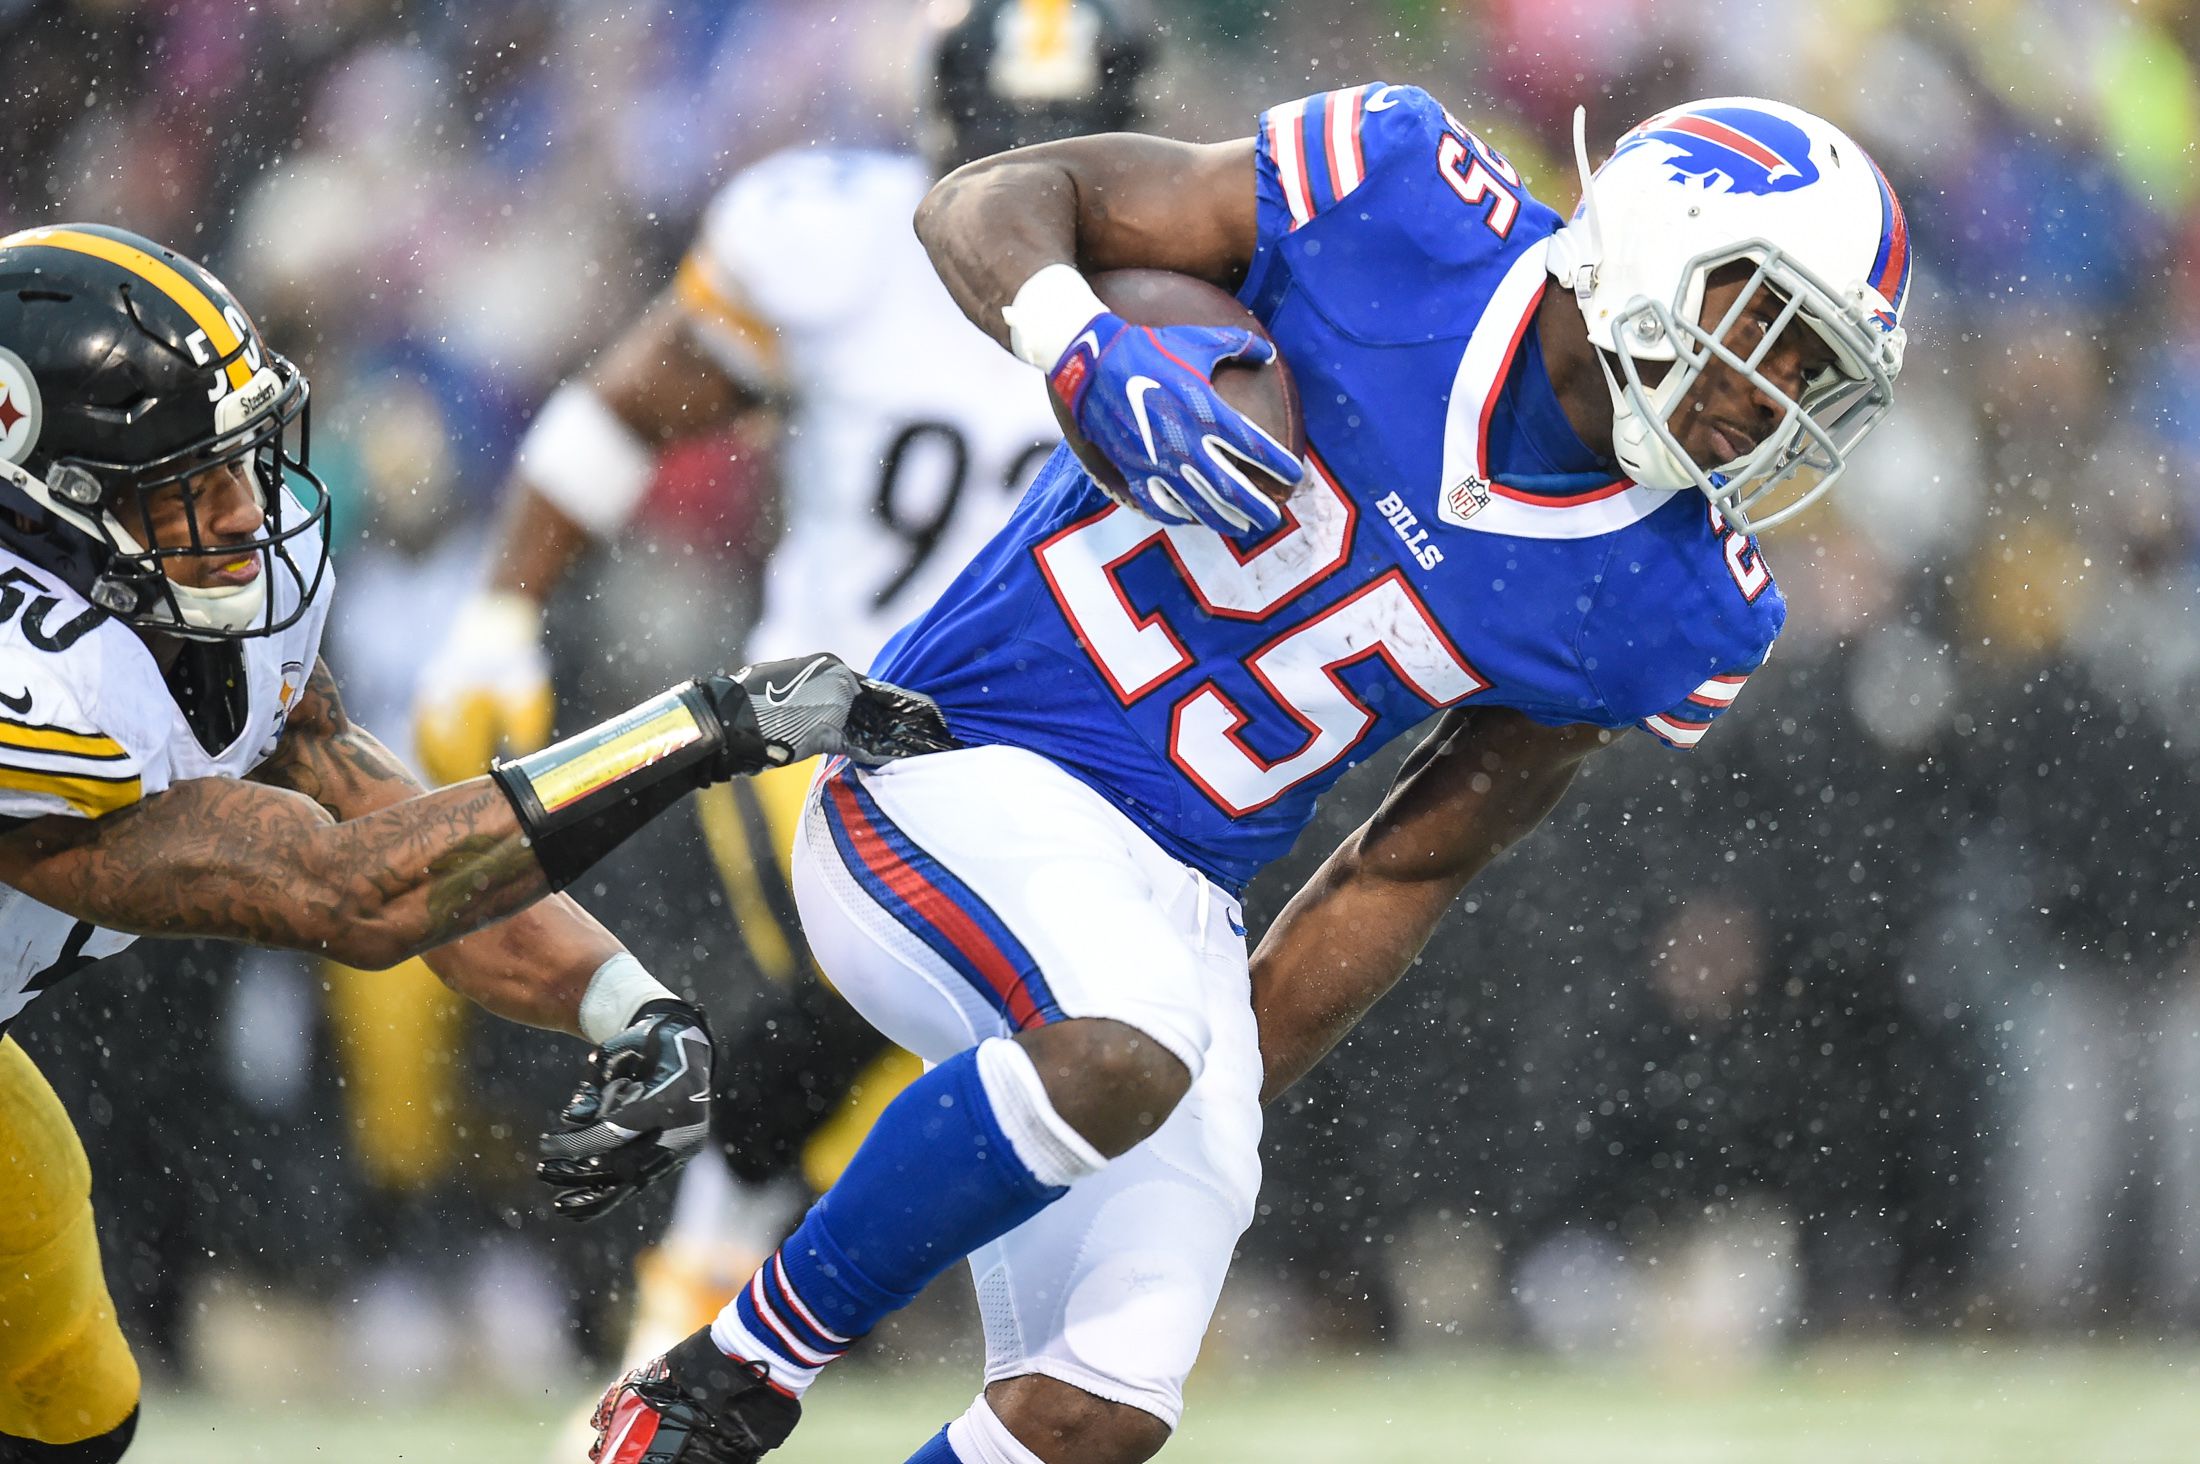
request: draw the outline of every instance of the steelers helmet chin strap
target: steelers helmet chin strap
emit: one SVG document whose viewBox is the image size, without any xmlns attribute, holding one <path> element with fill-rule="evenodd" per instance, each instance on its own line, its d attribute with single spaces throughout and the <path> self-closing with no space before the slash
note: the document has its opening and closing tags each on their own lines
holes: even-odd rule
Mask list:
<svg viewBox="0 0 2200 1464">
<path fill-rule="evenodd" d="M 168 576 L 168 592 L 174 597 L 175 617 L 143 622 L 148 628 L 164 629 L 171 623 L 176 633 L 209 632 L 225 635 L 250 627 L 260 618 L 266 602 L 267 580 L 264 564 L 262 573 L 244 584 L 205 587 L 188 586 Z M 151 555 L 110 513 L 103 516 L 109 532 L 125 555 L 153 563 Z"/>
</svg>

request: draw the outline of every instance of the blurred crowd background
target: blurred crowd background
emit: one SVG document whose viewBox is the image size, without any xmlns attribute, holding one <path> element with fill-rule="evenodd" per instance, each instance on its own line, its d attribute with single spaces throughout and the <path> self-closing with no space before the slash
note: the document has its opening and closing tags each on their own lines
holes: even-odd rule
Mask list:
<svg viewBox="0 0 2200 1464">
<path fill-rule="evenodd" d="M 1547 827 L 1472 890 L 1408 982 L 1272 1120 L 1266 1193 L 1222 1321 L 1231 1354 L 1302 1345 L 1684 1347 L 1743 1356 L 1822 1334 L 2191 1335 L 2200 1330 L 2200 802 L 2191 790 L 2200 697 L 2200 273 L 2200 7 L 2189 0 L 1657 0 L 1182 0 L 1166 6 L 1149 126 L 1196 140 L 1244 134 L 1264 104 L 1368 77 L 1427 85 L 1520 164 L 1540 197 L 1569 209 L 1576 191 L 1564 139 L 1577 101 L 1603 144 L 1662 104 L 1704 94 L 1772 94 L 1826 113 L 1872 150 L 1906 203 L 1918 261 L 1901 404 L 1830 504 L 1765 546 L 1793 607 L 1786 636 L 1734 717 L 1689 756 L 1635 738 L 1595 763 Z M 222 273 L 314 383 L 316 460 L 337 494 L 339 594 L 329 653 L 355 715 L 404 748 L 411 674 L 471 582 L 491 497 L 532 408 L 667 280 L 715 186 L 776 147 L 908 143 L 919 120 L 915 0 L 0 0 L 0 224 L 110 220 L 179 246 Z M 225 1294 L 353 1318 L 330 1341 L 372 1382 L 442 1387 L 485 1361 L 523 1381 L 602 1357 L 624 1304 L 625 1264 L 658 1217 L 643 1206 L 594 1232 L 556 1232 L 532 1194 L 523 1151 L 573 1070 L 573 1044 L 458 1016 L 428 1045 L 378 1026 L 375 985 L 293 959 L 151 944 L 43 1002 L 15 1030 L 69 1102 L 92 1155 L 112 1286 L 143 1357 L 180 1373 L 214 1365 L 194 1341 Z M 770 454 L 730 436 L 667 461 L 640 538 L 605 556 L 553 612 L 567 726 L 720 660 L 738 643 L 770 525 Z M 581 893 L 667 977 L 737 1015 L 743 988 L 718 891 L 681 836 L 644 841 Z M 1297 857 L 1255 890 L 1264 915 L 1371 804 L 1385 768 L 1346 782 Z"/>
</svg>

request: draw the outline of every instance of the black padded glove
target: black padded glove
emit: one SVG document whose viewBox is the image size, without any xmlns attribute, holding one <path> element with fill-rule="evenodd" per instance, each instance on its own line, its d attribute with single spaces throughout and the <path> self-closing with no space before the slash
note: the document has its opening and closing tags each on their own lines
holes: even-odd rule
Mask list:
<svg viewBox="0 0 2200 1464">
<path fill-rule="evenodd" d="M 557 1191 L 551 1206 L 556 1214 L 583 1221 L 598 1218 L 693 1156 L 707 1139 L 712 1088 L 712 1046 L 700 1012 L 684 1002 L 661 1000 L 643 1005 L 632 1024 L 589 1052 L 580 1084 L 558 1117 L 558 1127 L 539 1138 L 537 1175 Z"/>
<path fill-rule="evenodd" d="M 717 773 L 722 777 L 743 775 L 821 755 L 844 753 L 866 764 L 955 747 L 938 706 L 927 696 L 863 677 L 831 654 L 815 654 L 753 665 L 699 679 L 697 686 L 718 716 L 726 732 Z"/>
</svg>

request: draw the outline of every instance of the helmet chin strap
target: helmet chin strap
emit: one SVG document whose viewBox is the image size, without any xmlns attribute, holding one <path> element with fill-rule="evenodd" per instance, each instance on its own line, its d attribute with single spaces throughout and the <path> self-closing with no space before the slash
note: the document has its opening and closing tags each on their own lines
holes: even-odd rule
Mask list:
<svg viewBox="0 0 2200 1464">
<path fill-rule="evenodd" d="M 1612 368 L 1607 352 L 1591 344 L 1612 400 L 1613 456 L 1632 481 L 1654 489 L 1675 490 L 1696 487 L 1695 477 L 1651 427 L 1651 421 L 1637 406 L 1637 394 L 1630 392 Z M 1640 396 L 1653 413 L 1668 413 L 1672 406 L 1663 389 L 1647 389 Z"/>
<path fill-rule="evenodd" d="M 1612 404 L 1613 455 L 1630 479 L 1651 488 L 1675 490 L 1694 486 L 1694 478 L 1653 431 L 1610 363 L 1608 348 L 1596 339 L 1591 303 L 1604 253 L 1600 217 L 1586 139 L 1586 107 L 1577 105 L 1573 115 L 1573 150 L 1581 185 L 1581 202 L 1574 222 L 1557 230 L 1549 241 L 1548 270 L 1557 281 L 1574 292 L 1589 334 L 1591 348 L 1608 388 Z M 1653 411 L 1669 410 L 1672 403 L 1661 400 L 1662 393 L 1644 392 Z"/>
<path fill-rule="evenodd" d="M 1564 225 L 1551 236 L 1547 258 L 1550 273 L 1562 284 L 1573 291 L 1584 307 L 1584 319 L 1588 319 L 1587 305 L 1603 255 L 1600 219 L 1595 201 L 1593 173 L 1588 160 L 1585 107 L 1577 105 L 1573 118 L 1573 138 L 1575 158 L 1581 182 L 1581 202 L 1578 212 L 1578 224 Z"/>
</svg>

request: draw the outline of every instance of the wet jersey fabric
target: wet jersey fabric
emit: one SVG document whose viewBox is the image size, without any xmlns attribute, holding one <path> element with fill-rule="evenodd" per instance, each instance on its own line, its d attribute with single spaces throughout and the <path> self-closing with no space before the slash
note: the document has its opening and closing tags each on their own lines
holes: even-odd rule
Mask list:
<svg viewBox="0 0 2200 1464">
<path fill-rule="evenodd" d="M 1551 725 L 1640 726 L 1675 747 L 1693 746 L 1766 657 L 1786 611 L 1754 542 L 1726 527 L 1699 492 L 1661 492 L 1612 477 L 1565 421 L 1528 339 L 1548 276 L 1544 257 L 1559 216 L 1529 195 L 1508 163 L 1416 88 L 1372 84 L 1312 97 L 1265 113 L 1258 140 L 1259 246 L 1240 296 L 1269 328 L 1294 374 L 1306 415 L 1311 469 L 1279 531 L 1243 546 L 1196 526 L 1163 526 L 1109 502 L 1065 449 L 1049 460 L 1008 525 L 880 656 L 876 673 L 935 695 L 963 740 L 1029 748 L 1096 788 L 1177 856 L 1234 890 L 1287 850 L 1322 792 L 1347 769 L 1443 707 L 1497 704 Z"/>
<path fill-rule="evenodd" d="M 246 685 L 241 731 L 213 753 L 199 743 L 146 644 L 128 625 L 107 615 L 49 573 L 5 550 L 0 550 L 0 811 L 7 824 L 47 816 L 96 818 L 153 796 L 186 778 L 243 777 L 275 751 L 291 706 L 316 663 L 334 581 L 333 571 L 321 575 L 308 611 L 281 633 L 236 642 Z M 134 942 L 135 935 L 93 926 L 0 884 L 0 1032 L 41 992 L 75 971 Z M 278 618 L 296 609 L 298 585 L 277 575 L 269 587 Z M 315 543 L 297 552 L 318 554 Z"/>
</svg>

